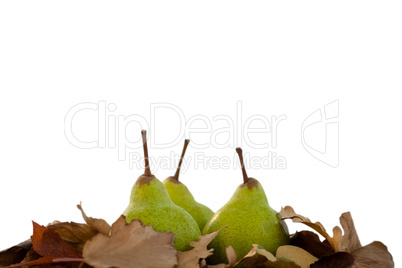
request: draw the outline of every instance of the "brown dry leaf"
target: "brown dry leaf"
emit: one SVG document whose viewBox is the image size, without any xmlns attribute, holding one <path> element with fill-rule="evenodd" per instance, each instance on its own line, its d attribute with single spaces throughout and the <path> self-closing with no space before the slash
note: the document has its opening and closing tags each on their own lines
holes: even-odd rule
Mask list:
<svg viewBox="0 0 402 268">
<path fill-rule="evenodd" d="M 190 242 L 190 246 L 194 248 L 188 251 L 182 252 L 178 252 L 178 268 L 198 268 L 200 267 L 199 263 L 201 259 L 205 259 L 213 254 L 213 249 L 207 249 L 208 244 L 212 241 L 221 230 L 228 226 L 225 226 L 218 230 L 212 233 L 201 236 L 199 236 L 199 241 L 194 241 Z"/>
<path fill-rule="evenodd" d="M 256 253 L 263 256 L 267 258 L 267 260 L 271 261 L 272 262 L 276 261 L 277 259 L 273 254 L 262 247 L 256 244 L 253 244 L 253 249 L 255 249 Z"/>
<path fill-rule="evenodd" d="M 286 246 L 281 246 L 277 249 L 276 253 L 276 257 L 277 259 L 282 258 L 284 258 L 292 261 L 298 265 L 302 268 L 309 268 L 311 264 L 315 263 L 318 259 L 305 250 L 301 248 L 295 246 L 289 245 L 284 245 Z"/>
<path fill-rule="evenodd" d="M 234 266 L 228 266 L 228 264 L 220 263 L 222 264 L 211 265 L 207 265 L 206 268 L 230 268 Z M 206 267 L 202 265 L 203 264 L 201 262 L 200 267 Z"/>
<path fill-rule="evenodd" d="M 37 252 L 36 253 L 32 247 L 29 252 L 28 252 L 23 260 L 18 264 L 14 266 L 16 267 L 20 266 L 24 267 L 29 266 L 33 266 L 43 268 L 91 268 L 89 265 L 85 264 L 83 258 L 63 258 L 45 257 L 41 257 Z"/>
<path fill-rule="evenodd" d="M 33 249 L 39 254 L 44 257 L 52 257 L 59 258 L 63 257 L 78 258 L 82 257 L 80 252 L 63 240 L 61 238 L 58 234 L 48 229 L 44 226 L 40 225 L 33 221 L 33 235 L 31 236 L 31 240 L 33 245 Z"/>
<path fill-rule="evenodd" d="M 393 257 L 389 252 L 387 248 L 382 242 L 375 241 L 370 244 L 355 250 L 351 254 L 355 259 L 356 268 L 365 268 L 369 267 L 384 268 L 393 268 L 394 266 Z"/>
<path fill-rule="evenodd" d="M 94 236 L 98 233 L 97 229 L 87 224 L 83 224 L 72 222 L 53 222 L 52 224 L 47 226 L 48 229 L 59 234 L 62 239 L 67 242 L 71 245 L 78 250 L 82 252 L 83 247 L 86 241 L 90 240 Z"/>
<path fill-rule="evenodd" d="M 32 247 L 28 252 L 25 257 L 21 262 L 22 263 L 28 262 L 41 258 L 41 257 Z"/>
<path fill-rule="evenodd" d="M 228 264 L 223 264 L 225 263 L 214 265 L 210 265 L 206 267 L 210 268 L 231 268 L 236 264 L 237 260 L 237 256 L 235 251 L 233 247 L 232 246 L 228 246 L 226 249 L 226 253 L 228 261 Z"/>
<path fill-rule="evenodd" d="M 277 261 L 273 262 L 268 261 L 262 266 L 265 268 L 300 268 L 300 266 L 291 261 L 287 260 L 278 259 Z"/>
<path fill-rule="evenodd" d="M 338 252 L 328 256 L 322 257 L 320 260 L 310 266 L 312 268 L 357 268 L 354 264 L 354 260 L 353 256 L 346 252 Z"/>
<path fill-rule="evenodd" d="M 4 259 L 8 263 L 2 262 L 0 263 L 0 267 L 5 266 L 15 267 L 22 266 L 36 266 L 40 265 L 44 268 L 44 265 L 53 265 L 57 263 L 63 263 L 63 267 L 77 267 L 85 260 L 81 257 L 81 253 L 61 238 L 59 234 L 52 229 L 33 222 L 34 230 L 30 240 L 24 242 L 5 251 L 4 254 L 0 254 L 0 261 Z M 40 251 L 40 254 L 36 253 Z"/>
<path fill-rule="evenodd" d="M 174 234 L 170 232 L 157 232 L 150 226 L 144 226 L 140 220 L 133 220 L 130 224 L 126 224 L 125 216 L 121 216 L 112 227 L 111 235 L 109 236 L 99 233 L 84 245 L 83 255 L 86 263 L 96 267 L 115 267 L 124 268 L 128 267 L 147 268 L 151 268 L 155 267 L 162 268 L 173 268 L 177 263 L 177 252 L 173 245 Z"/>
<path fill-rule="evenodd" d="M 255 262 L 254 261 L 250 259 L 256 258 L 257 252 L 257 250 L 255 244 L 253 244 L 253 248 L 251 249 L 249 253 L 248 253 L 240 260 L 235 265 L 242 267 L 243 267 L 250 264 L 251 262 Z M 277 259 L 274 256 L 275 260 Z M 267 259 L 265 258 L 264 258 L 265 260 Z"/>
<path fill-rule="evenodd" d="M 77 207 L 81 212 L 84 219 L 86 223 L 94 228 L 99 232 L 105 235 L 110 235 L 111 228 L 110 225 L 105 221 L 106 220 L 89 217 L 86 215 L 82 207 L 82 206 L 81 202 Z"/>
<path fill-rule="evenodd" d="M 354 223 L 350 212 L 346 212 L 341 215 L 340 220 L 341 225 L 344 231 L 344 236 L 342 237 L 341 244 L 341 251 L 345 251 L 350 252 L 357 249 L 362 247 L 354 225 Z"/>
<path fill-rule="evenodd" d="M 237 260 L 237 256 L 235 251 L 233 247 L 232 246 L 228 246 L 226 249 L 226 253 L 228 261 L 227 267 L 229 268 L 234 266 L 236 264 Z"/>
<path fill-rule="evenodd" d="M 320 258 L 324 256 L 328 256 L 334 253 L 336 253 L 335 252 L 331 246 L 327 243 L 321 242 L 318 235 L 316 233 L 309 231 L 299 231 L 301 232 L 296 232 L 291 238 L 290 245 L 296 246 L 302 248 L 314 256 L 318 258 Z"/>
<path fill-rule="evenodd" d="M 21 262 L 32 247 L 32 243 L 30 239 L 19 244 L 9 248 L 0 252 L 0 267 L 4 266 L 8 266 L 8 265 Z"/>
<path fill-rule="evenodd" d="M 75 265 L 78 267 L 84 260 L 83 258 L 78 258 L 62 257 L 56 258 L 58 257 L 44 257 L 28 262 L 14 264 L 7 267 L 33 266 L 36 266 L 47 267 L 43 265 L 48 265 L 53 264 L 51 265 L 63 263 L 63 266 L 60 267 L 69 267 L 67 266 L 73 264 L 77 263 L 79 265 Z M 55 267 L 53 266 L 48 266 L 51 267 Z"/>
<path fill-rule="evenodd" d="M 248 268 L 263 267 L 268 263 L 272 264 L 277 262 L 271 262 L 267 260 L 267 258 L 261 255 L 257 254 L 253 255 L 255 256 L 250 256 L 246 258 L 244 258 L 235 265 L 234 267 Z"/>
<path fill-rule="evenodd" d="M 239 262 L 239 263 L 248 258 L 254 257 L 257 253 L 257 248 L 261 246 L 255 244 L 251 245 L 254 247 L 250 250 L 250 252 L 245 255 Z M 275 256 L 273 256 L 275 260 L 276 260 Z"/>
<path fill-rule="evenodd" d="M 300 266 L 296 264 L 292 261 L 285 259 L 278 259 L 271 253 L 266 250 L 262 247 L 256 244 L 253 244 L 253 249 L 237 263 L 234 267 L 241 267 L 252 268 L 256 267 L 279 268 L 300 268 Z"/>
<path fill-rule="evenodd" d="M 333 229 L 333 236 L 331 237 L 320 222 L 316 222 L 314 223 L 308 218 L 298 214 L 294 211 L 292 207 L 288 206 L 284 207 L 286 208 L 281 208 L 281 210 L 279 214 L 282 218 L 283 219 L 292 219 L 293 222 L 299 222 L 304 224 L 310 227 L 315 230 L 328 240 L 328 241 L 336 252 L 340 251 L 341 245 L 342 235 L 342 231 L 339 226 L 335 226 Z"/>
</svg>

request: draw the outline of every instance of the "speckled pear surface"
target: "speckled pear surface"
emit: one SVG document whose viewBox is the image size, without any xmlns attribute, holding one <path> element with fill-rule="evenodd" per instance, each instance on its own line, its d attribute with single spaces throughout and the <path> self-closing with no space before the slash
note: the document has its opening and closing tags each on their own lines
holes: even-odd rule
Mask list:
<svg viewBox="0 0 402 268">
<path fill-rule="evenodd" d="M 128 224 L 134 219 L 139 219 L 146 225 L 151 225 L 156 231 L 163 232 L 172 232 L 174 235 L 174 245 L 178 251 L 184 251 L 192 249 L 190 242 L 198 240 L 201 233 L 197 223 L 188 212 L 173 203 L 164 184 L 157 179 L 151 172 L 149 164 L 148 153 L 146 138 L 146 130 L 141 131 L 143 141 L 145 168 L 144 174 L 138 178 L 131 190 L 130 202 L 124 213 Z"/>
<path fill-rule="evenodd" d="M 227 225 L 229 227 L 222 230 L 214 240 L 209 244 L 209 248 L 214 248 L 213 255 L 208 259 L 212 264 L 223 263 L 227 263 L 226 254 L 225 250 L 227 246 L 232 245 L 239 259 L 245 256 L 252 248 L 252 244 L 257 244 L 274 254 L 278 247 L 289 242 L 289 235 L 285 223 L 278 218 L 277 212 L 269 206 L 265 193 L 261 185 L 255 180 L 257 183 L 255 187 L 249 188 L 245 185 L 240 185 L 235 192 L 230 200 L 219 210 L 215 214 L 206 225 L 203 233 L 207 234 L 218 230 L 222 227 Z"/>
<path fill-rule="evenodd" d="M 201 231 L 205 225 L 214 214 L 214 212 L 206 206 L 197 202 L 196 201 L 193 196 L 189 190 L 185 185 L 180 182 L 174 181 L 174 178 L 169 177 L 163 181 L 172 200 L 174 204 L 184 209 L 194 218 L 198 225 Z"/>
<path fill-rule="evenodd" d="M 234 249 L 238 258 L 241 259 L 252 249 L 252 244 L 257 244 L 274 254 L 279 246 L 289 243 L 289 236 L 288 229 L 284 221 L 280 219 L 276 211 L 269 206 L 268 201 L 262 186 L 256 179 L 248 177 L 244 166 L 243 156 L 241 148 L 236 148 L 242 169 L 244 183 L 239 186 L 229 201 L 220 209 L 215 214 L 204 227 L 203 234 L 208 234 L 218 230 L 226 225 L 228 227 L 221 231 L 209 245 L 209 248 L 214 248 L 213 255 L 207 259 L 210 264 L 228 263 L 226 255 L 226 247 L 231 245 Z"/>
<path fill-rule="evenodd" d="M 143 184 L 137 183 L 133 186 L 130 199 L 130 203 L 124 213 L 128 223 L 133 219 L 139 219 L 146 225 L 152 225 L 155 230 L 161 232 L 167 232 L 171 231 L 175 235 L 174 244 L 177 250 L 184 251 L 191 249 L 189 245 L 190 241 L 198 241 L 198 236 L 201 236 L 200 231 L 196 221 L 192 218 L 190 214 L 183 209 L 175 205 L 170 198 L 164 184 L 155 178 L 148 183 Z"/>
<path fill-rule="evenodd" d="M 189 190 L 184 184 L 179 181 L 180 170 L 186 150 L 191 140 L 187 139 L 184 142 L 182 153 L 175 175 L 169 177 L 163 181 L 172 200 L 174 204 L 186 210 L 196 221 L 201 231 L 203 229 L 207 221 L 214 215 L 213 211 L 204 205 L 196 202 L 193 196 Z"/>
</svg>

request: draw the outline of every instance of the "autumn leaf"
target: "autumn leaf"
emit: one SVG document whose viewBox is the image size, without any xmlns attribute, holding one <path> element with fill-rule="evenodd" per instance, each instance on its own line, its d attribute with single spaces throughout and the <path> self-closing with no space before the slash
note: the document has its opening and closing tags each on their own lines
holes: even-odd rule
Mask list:
<svg viewBox="0 0 402 268">
<path fill-rule="evenodd" d="M 0 266 L 8 266 L 12 267 L 50 264 L 59 263 L 70 263 L 75 262 L 79 263 L 83 261 L 80 251 L 69 244 L 66 240 L 70 240 L 72 242 L 77 242 L 80 240 L 84 240 L 93 233 L 81 224 L 71 223 L 62 223 L 56 222 L 49 226 L 45 227 L 33 222 L 33 234 L 30 239 L 22 243 L 0 253 Z"/>
<path fill-rule="evenodd" d="M 292 207 L 288 206 L 284 207 L 286 208 L 281 208 L 281 210 L 279 214 L 282 218 L 283 219 L 292 219 L 293 222 L 299 222 L 304 224 L 315 230 L 328 240 L 332 247 L 336 252 L 340 251 L 341 245 L 342 235 L 342 231 L 340 227 L 336 226 L 333 229 L 333 236 L 331 237 L 320 222 L 316 222 L 314 223 L 308 218 L 298 214 L 296 214 Z"/>
<path fill-rule="evenodd" d="M 309 231 L 300 231 L 292 235 L 290 242 L 291 245 L 296 246 L 302 248 L 314 256 L 318 258 L 319 258 L 333 254 L 335 252 L 332 247 L 328 243 L 324 242 L 321 242 L 319 237 L 316 233 Z"/>
<path fill-rule="evenodd" d="M 28 252 L 24 258 L 21 262 L 22 263 L 28 262 L 41 258 L 41 257 L 32 247 Z"/>
<path fill-rule="evenodd" d="M 46 227 L 33 222 L 34 230 L 30 240 L 0 252 L 0 267 L 40 266 L 46 268 L 90 268 L 89 265 L 99 268 L 106 267 L 118 267 L 123 268 L 130 267 L 149 268 L 153 267 L 168 268 L 253 268 L 257 267 L 274 268 L 366 268 L 370 267 L 383 268 L 393 268 L 394 264 L 392 256 L 385 245 L 376 241 L 362 248 L 350 212 L 343 213 L 339 219 L 344 232 L 342 237 L 342 229 L 337 226 L 333 229 L 332 238 L 319 222 L 312 223 L 308 218 L 298 214 L 290 207 L 282 208 L 280 215 L 284 219 L 290 219 L 294 222 L 300 222 L 310 227 L 327 239 L 322 242 L 316 233 L 309 231 L 301 231 L 293 234 L 289 245 L 279 247 L 275 256 L 258 245 L 254 244 L 252 250 L 238 262 L 234 249 L 230 246 L 226 248 L 228 264 L 207 265 L 205 259 L 213 254 L 213 249 L 207 249 L 208 245 L 222 229 L 214 233 L 199 237 L 199 241 L 194 241 L 189 244 L 194 248 L 185 252 L 178 252 L 173 245 L 174 235 L 170 232 L 157 232 L 150 226 L 144 226 L 141 221 L 135 220 L 127 224 L 124 216 L 120 217 L 111 227 L 105 220 L 88 217 L 83 210 L 81 205 L 78 206 L 87 224 L 82 224 L 71 222 L 54 222 Z M 84 257 L 80 256 L 83 249 Z"/>
<path fill-rule="evenodd" d="M 387 247 L 383 243 L 375 241 L 370 244 L 355 250 L 351 254 L 355 259 L 356 268 L 365 268 L 369 267 L 384 268 L 393 268 L 394 266 L 393 257 L 388 251 Z"/>
<path fill-rule="evenodd" d="M 354 223 L 350 212 L 346 212 L 341 215 L 340 220 L 341 225 L 344 231 L 344 234 L 341 241 L 341 250 L 344 251 L 350 252 L 357 249 L 362 247 L 354 225 Z"/>
<path fill-rule="evenodd" d="M 243 267 L 252 268 L 256 267 L 277 268 L 300 268 L 300 266 L 290 260 L 282 258 L 276 258 L 273 254 L 266 250 L 262 247 L 256 244 L 253 244 L 253 249 L 237 263 L 233 267 Z"/>
<path fill-rule="evenodd" d="M 238 262 L 236 253 L 233 247 L 229 245 L 226 249 L 226 255 L 228 260 L 228 264 L 223 263 L 214 265 L 209 265 L 206 267 L 211 268 L 230 268 L 235 267 L 244 266 L 245 263 L 250 263 L 249 259 L 255 257 L 257 253 L 257 250 L 262 249 L 259 245 L 253 244 L 253 249 L 247 254 Z M 267 254 L 271 254 L 274 259 L 276 258 L 270 253 Z"/>
<path fill-rule="evenodd" d="M 85 244 L 83 251 L 83 255 L 86 263 L 96 267 L 115 267 L 124 268 L 128 267 L 149 268 L 155 267 L 162 268 L 173 268 L 177 263 L 177 252 L 173 245 L 174 234 L 170 232 L 157 232 L 150 226 L 144 226 L 140 220 L 134 220 L 127 224 L 124 216 L 121 216 L 112 226 L 110 236 L 100 233 L 95 236 Z"/>
<path fill-rule="evenodd" d="M 284 218 L 291 219 L 295 222 L 301 222 L 311 227 L 325 237 L 337 253 L 323 256 L 315 263 L 310 267 L 322 267 L 329 268 L 334 267 L 341 268 L 364 268 L 368 267 L 387 268 L 395 267 L 392 256 L 388 251 L 386 246 L 380 242 L 374 242 L 364 247 L 362 247 L 352 218 L 350 212 L 343 213 L 340 218 L 341 225 L 344 231 L 344 235 L 342 237 L 342 231 L 337 225 L 334 229 L 334 236 L 330 237 L 319 222 L 313 223 L 307 218 L 297 214 L 294 211 L 290 206 L 281 209 L 280 215 Z M 319 243 L 315 237 L 314 239 L 298 242 L 305 247 L 311 248 L 314 243 L 316 247 Z M 325 248 L 319 246 L 320 250 Z"/>
<path fill-rule="evenodd" d="M 31 240 L 27 240 L 15 246 L 14 246 L 0 252 L 0 267 L 4 266 L 8 266 L 8 265 L 17 263 L 23 260 L 26 255 L 31 248 L 32 248 L 32 244 Z"/>
<path fill-rule="evenodd" d="M 277 259 L 273 254 L 262 247 L 256 244 L 253 244 L 253 249 L 245 256 L 249 255 L 253 255 L 253 251 L 255 251 L 255 253 L 263 256 L 266 257 L 268 261 L 275 262 Z"/>
<path fill-rule="evenodd" d="M 56 221 L 51 224 L 47 226 L 48 229 L 58 234 L 62 239 L 81 252 L 82 252 L 84 244 L 94 236 L 98 233 L 98 230 L 88 224 L 84 224 L 72 222 L 60 222 Z"/>
<path fill-rule="evenodd" d="M 228 264 L 220 263 L 222 264 L 210 265 L 205 266 L 208 268 L 230 268 L 234 266 L 229 266 Z M 203 264 L 204 261 L 201 261 L 201 265 L 200 263 L 199 267 L 205 267 Z"/>
<path fill-rule="evenodd" d="M 267 258 L 261 255 L 255 254 L 255 255 L 244 258 L 237 263 L 234 267 L 239 267 L 243 268 L 243 267 L 247 268 L 262 267 L 267 264 L 271 264 L 276 262 L 271 262 L 266 259 Z M 297 268 L 300 268 L 298 265 Z"/>
<path fill-rule="evenodd" d="M 40 225 L 33 221 L 33 234 L 31 237 L 32 244 L 32 248 L 28 251 L 23 261 L 17 264 L 9 265 L 9 267 L 28 266 L 34 266 L 47 264 L 64 263 L 74 263 L 72 262 L 82 263 L 83 259 L 80 252 L 70 245 L 60 237 L 60 235 L 44 226 Z"/>
<path fill-rule="evenodd" d="M 65 263 L 63 264 L 79 263 L 77 264 L 83 263 L 83 258 L 79 258 L 61 257 L 43 257 L 32 261 L 26 262 L 10 265 L 7 267 L 13 267 L 30 266 L 34 266 L 50 264 L 56 264 Z"/>
<path fill-rule="evenodd" d="M 289 245 L 284 245 L 286 246 L 281 246 L 277 249 L 276 253 L 276 257 L 277 259 L 284 258 L 292 261 L 298 265 L 302 268 L 309 268 L 311 264 L 315 263 L 318 259 L 305 250 L 301 248 L 295 246 Z"/>
<path fill-rule="evenodd" d="M 227 267 L 232 267 L 236 264 L 237 260 L 237 256 L 235 251 L 233 247 L 232 246 L 228 246 L 226 249 L 226 253 L 228 261 Z"/>
<path fill-rule="evenodd" d="M 178 252 L 178 268 L 199 268 L 199 263 L 200 259 L 205 259 L 213 254 L 213 249 L 207 249 L 208 244 L 212 241 L 221 230 L 227 227 L 226 225 L 219 230 L 209 234 L 203 236 L 199 236 L 199 241 L 194 241 L 190 242 L 190 246 L 194 248 L 188 251 L 182 252 Z"/>
<path fill-rule="evenodd" d="M 282 259 L 278 259 L 277 261 L 273 262 L 268 261 L 265 263 L 263 265 L 264 268 L 300 268 L 300 266 L 296 264 L 295 263 L 288 260 Z"/>
<path fill-rule="evenodd" d="M 44 257 L 59 257 L 57 258 L 65 257 L 78 258 L 82 257 L 80 252 L 74 248 L 62 239 L 59 234 L 40 225 L 33 221 L 33 235 L 31 236 L 31 240 L 33 245 L 33 249 L 39 254 Z"/>
<path fill-rule="evenodd" d="M 357 268 L 354 263 L 354 257 L 348 253 L 346 252 L 339 252 L 332 254 L 333 255 L 323 257 L 315 263 L 310 266 L 312 268 Z"/>
<path fill-rule="evenodd" d="M 228 264 L 220 263 L 222 264 L 212 265 L 206 266 L 209 268 L 231 268 L 236 264 L 237 260 L 237 256 L 235 251 L 233 247 L 232 246 L 228 246 L 226 249 L 226 255 L 228 260 Z M 202 265 L 201 266 L 202 268 Z"/>
<path fill-rule="evenodd" d="M 99 232 L 105 235 L 110 235 L 111 228 L 110 225 L 105 221 L 106 220 L 89 217 L 86 215 L 82 207 L 82 206 L 81 202 L 77 207 L 81 212 L 84 219 L 86 223 L 94 228 Z"/>
<path fill-rule="evenodd" d="M 256 244 L 251 245 L 253 246 L 252 250 L 241 259 L 235 266 L 236 267 L 256 267 L 261 266 L 264 264 L 271 264 L 277 261 L 276 257 L 271 253 L 267 251 L 262 247 Z"/>
</svg>

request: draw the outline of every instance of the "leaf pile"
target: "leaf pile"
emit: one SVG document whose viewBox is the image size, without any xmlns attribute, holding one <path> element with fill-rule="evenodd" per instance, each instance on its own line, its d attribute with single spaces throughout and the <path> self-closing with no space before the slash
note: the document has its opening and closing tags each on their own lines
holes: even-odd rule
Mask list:
<svg viewBox="0 0 402 268">
<path fill-rule="evenodd" d="M 259 245 L 253 244 L 250 252 L 245 256 L 237 256 L 234 250 L 230 245 L 226 250 L 228 264 L 208 265 L 206 259 L 213 254 L 213 249 L 206 247 L 223 228 L 216 232 L 199 237 L 199 241 L 194 241 L 189 244 L 194 248 L 185 252 L 179 252 L 174 247 L 174 235 L 170 232 L 157 232 L 150 226 L 144 226 L 140 220 L 134 220 L 127 224 L 124 215 L 110 226 L 105 220 L 88 217 L 79 204 L 78 206 L 86 223 L 62 222 L 54 222 L 46 227 L 33 222 L 33 234 L 30 239 L 8 249 L 0 252 L 0 267 L 38 266 L 79 268 L 102 267 L 118 267 L 122 268 L 131 267 L 149 268 L 153 267 L 166 268 L 235 268 L 239 267 L 296 268 L 364 268 L 368 267 L 385 268 L 394 267 L 392 256 L 381 242 L 375 241 L 368 245 L 362 246 L 354 226 L 353 220 L 349 212 L 342 214 L 340 218 L 341 227 L 335 226 L 332 230 L 332 236 L 327 232 L 321 223 L 317 222 L 313 223 L 310 219 L 298 214 L 289 206 L 282 208 L 279 214 L 284 220 L 289 219 L 296 223 L 305 224 L 315 231 L 300 231 L 292 235 L 290 244 L 279 247 L 275 255 L 267 251 Z M 326 239 L 322 242 L 316 232 Z"/>
<path fill-rule="evenodd" d="M 343 213 L 340 218 L 341 227 L 335 226 L 332 231 L 334 235 L 330 236 L 320 222 L 314 223 L 308 218 L 298 214 L 289 206 L 283 207 L 278 214 L 284 219 L 290 219 L 294 222 L 303 223 L 316 231 L 326 239 L 322 243 L 314 232 L 306 231 L 298 232 L 291 237 L 291 244 L 304 249 L 319 260 L 306 267 L 318 268 L 322 267 L 353 268 L 364 268 L 368 267 L 385 268 L 390 268 L 394 267 L 393 259 L 386 246 L 379 241 L 375 241 L 370 244 L 363 247 L 361 244 L 355 228 L 353 220 L 350 212 Z M 344 233 L 342 236 L 342 228 Z"/>
</svg>

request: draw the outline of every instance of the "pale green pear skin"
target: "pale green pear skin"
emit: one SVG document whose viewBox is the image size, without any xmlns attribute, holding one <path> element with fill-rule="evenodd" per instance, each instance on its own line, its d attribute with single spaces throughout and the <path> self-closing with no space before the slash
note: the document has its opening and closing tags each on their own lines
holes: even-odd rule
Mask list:
<svg viewBox="0 0 402 268">
<path fill-rule="evenodd" d="M 245 256 L 252 248 L 252 244 L 257 244 L 274 254 L 279 246 L 284 245 L 289 243 L 289 233 L 286 225 L 279 217 L 276 211 L 270 207 L 264 191 L 261 185 L 257 180 L 250 178 L 249 183 L 240 185 L 235 192 L 229 201 L 219 210 L 215 214 L 206 225 L 202 234 L 208 234 L 218 230 L 222 227 L 227 226 L 215 238 L 208 246 L 214 249 L 213 254 L 207 261 L 212 264 L 228 263 L 225 250 L 230 245 L 233 247 L 239 260 Z"/>
<path fill-rule="evenodd" d="M 171 232 L 175 235 L 174 242 L 175 248 L 180 251 L 185 251 L 193 248 L 189 245 L 191 241 L 198 241 L 201 233 L 197 223 L 188 212 L 174 204 L 169 196 L 166 188 L 163 183 L 154 177 L 154 179 L 148 180 L 148 183 L 140 183 L 142 175 L 134 185 L 131 192 L 130 203 L 123 215 L 125 215 L 127 223 L 134 219 L 139 219 L 146 225 L 151 225 L 156 231 L 163 232 Z"/>
<path fill-rule="evenodd" d="M 163 181 L 171 198 L 173 203 L 187 211 L 195 220 L 202 231 L 207 222 L 211 219 L 214 214 L 214 212 L 206 206 L 197 202 L 196 201 L 191 193 L 187 187 L 182 183 L 178 181 L 171 177 L 169 177 Z"/>
</svg>

